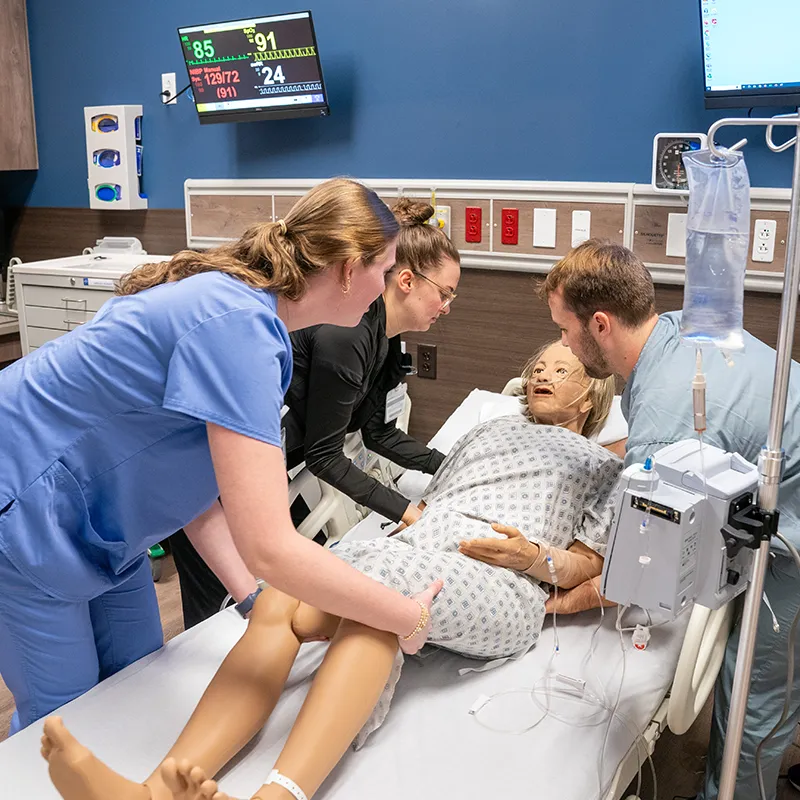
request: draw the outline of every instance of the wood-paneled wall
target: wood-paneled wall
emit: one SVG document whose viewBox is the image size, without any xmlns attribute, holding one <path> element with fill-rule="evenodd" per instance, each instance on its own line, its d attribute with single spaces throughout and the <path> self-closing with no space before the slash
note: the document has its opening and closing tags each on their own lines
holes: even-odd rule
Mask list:
<svg viewBox="0 0 800 800">
<path fill-rule="evenodd" d="M 54 258 L 79 255 L 85 247 L 94 246 L 97 239 L 107 236 L 136 236 L 149 254 L 169 255 L 185 247 L 186 238 L 184 213 L 182 209 L 152 209 L 137 211 L 103 211 L 84 208 L 61 208 L 27 207 L 19 210 L 11 237 L 9 254 L 28 262 Z"/>
<path fill-rule="evenodd" d="M 536 298 L 535 284 L 541 277 L 529 273 L 465 269 L 451 313 L 443 318 L 427 333 L 405 335 L 409 350 L 415 355 L 416 343 L 437 344 L 437 379 L 429 380 L 413 377 L 409 379 L 409 390 L 413 403 L 411 433 L 426 442 L 469 392 L 476 387 L 500 392 L 509 378 L 516 376 L 534 349 L 558 336 L 547 307 Z M 26 208 L 21 211 L 11 244 L 11 254 L 28 261 L 75 255 L 104 235 L 137 236 L 149 253 L 168 255 L 185 247 L 185 223 L 181 209 L 116 212 L 58 208 Z M 780 303 L 780 295 L 747 292 L 745 302 L 745 328 L 772 346 L 776 343 Z M 656 300 L 659 313 L 682 307 L 683 288 L 676 286 L 656 286 Z M 800 354 L 800 332 L 796 332 L 793 354 L 796 360 Z"/>
<path fill-rule="evenodd" d="M 0 13 L 0 74 L 3 78 L 0 82 L 0 170 L 33 170 L 38 168 L 38 159 L 35 126 L 26 7 L 25 0 L 4 0 Z M 55 81 L 59 78 L 54 75 L 49 77 Z"/>
<path fill-rule="evenodd" d="M 403 336 L 415 360 L 417 343 L 435 344 L 437 348 L 437 378 L 432 380 L 413 377 L 409 379 L 409 393 L 413 404 L 409 431 L 422 441 L 428 441 L 468 393 L 475 387 L 499 392 L 510 378 L 519 375 L 523 365 L 538 347 L 558 337 L 558 331 L 551 321 L 548 308 L 536 297 L 535 284 L 541 277 L 523 273 L 465 269 L 462 273 L 458 296 L 449 315 L 441 318 L 427 333 Z M 781 295 L 749 292 L 745 296 L 744 319 L 746 329 L 771 346 L 776 346 Z M 680 309 L 683 303 L 683 287 L 658 285 L 656 289 L 656 305 L 659 313 Z M 795 361 L 800 355 L 800 331 L 796 331 L 793 350 Z"/>
</svg>

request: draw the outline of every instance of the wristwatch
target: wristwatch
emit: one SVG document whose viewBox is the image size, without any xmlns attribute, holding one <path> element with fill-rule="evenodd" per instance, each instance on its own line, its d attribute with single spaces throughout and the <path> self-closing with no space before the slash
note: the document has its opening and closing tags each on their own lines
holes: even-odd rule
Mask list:
<svg viewBox="0 0 800 800">
<path fill-rule="evenodd" d="M 262 588 L 258 587 L 255 591 L 250 594 L 243 600 L 235 605 L 236 610 L 244 619 L 251 612 L 257 597 L 262 592 Z"/>
</svg>

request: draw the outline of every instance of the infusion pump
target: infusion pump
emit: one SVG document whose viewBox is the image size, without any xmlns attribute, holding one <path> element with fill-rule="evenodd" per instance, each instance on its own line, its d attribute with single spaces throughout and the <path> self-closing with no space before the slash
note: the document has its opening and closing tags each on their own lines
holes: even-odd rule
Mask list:
<svg viewBox="0 0 800 800">
<path fill-rule="evenodd" d="M 673 618 L 696 602 L 711 609 L 722 607 L 746 588 L 751 576 L 753 550 L 742 546 L 736 527 L 736 517 L 753 504 L 758 481 L 757 467 L 737 454 L 726 453 L 718 448 L 690 439 L 670 445 L 656 452 L 649 465 L 631 464 L 622 474 L 615 521 L 609 541 L 602 577 L 602 592 L 606 598 L 621 605 L 635 605 Z"/>
</svg>

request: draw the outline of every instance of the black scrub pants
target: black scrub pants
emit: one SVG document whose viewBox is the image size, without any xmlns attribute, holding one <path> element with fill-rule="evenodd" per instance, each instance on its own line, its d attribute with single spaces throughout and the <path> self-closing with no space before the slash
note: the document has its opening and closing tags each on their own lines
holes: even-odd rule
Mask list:
<svg viewBox="0 0 800 800">
<path fill-rule="evenodd" d="M 169 541 L 179 578 L 185 629 L 189 629 L 218 612 L 227 594 L 227 590 L 197 552 L 182 529 L 170 537 Z M 297 527 L 311 511 L 300 496 L 291 508 L 293 524 Z"/>
</svg>

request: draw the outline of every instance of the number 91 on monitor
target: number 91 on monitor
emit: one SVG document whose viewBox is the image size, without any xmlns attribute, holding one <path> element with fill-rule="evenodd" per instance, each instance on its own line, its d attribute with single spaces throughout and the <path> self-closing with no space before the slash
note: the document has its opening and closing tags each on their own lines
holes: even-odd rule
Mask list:
<svg viewBox="0 0 800 800">
<path fill-rule="evenodd" d="M 306 12 L 178 28 L 179 35 L 198 114 L 201 123 L 329 115 L 329 110 L 311 14 Z"/>
</svg>

